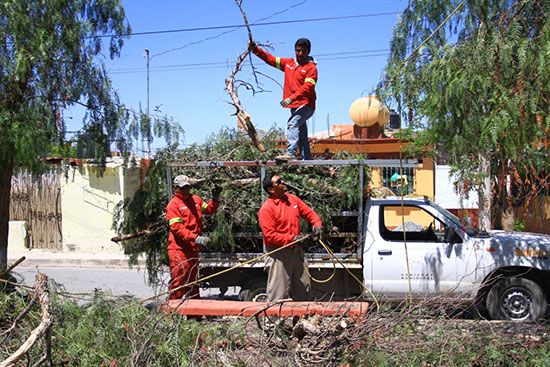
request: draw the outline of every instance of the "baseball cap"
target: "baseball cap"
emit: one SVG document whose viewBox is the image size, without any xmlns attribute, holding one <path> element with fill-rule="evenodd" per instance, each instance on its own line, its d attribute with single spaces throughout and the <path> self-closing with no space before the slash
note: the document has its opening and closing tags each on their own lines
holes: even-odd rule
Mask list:
<svg viewBox="0 0 550 367">
<path fill-rule="evenodd" d="M 174 178 L 174 186 L 183 187 L 189 185 L 190 185 L 190 181 L 187 175 L 179 175 Z"/>
</svg>

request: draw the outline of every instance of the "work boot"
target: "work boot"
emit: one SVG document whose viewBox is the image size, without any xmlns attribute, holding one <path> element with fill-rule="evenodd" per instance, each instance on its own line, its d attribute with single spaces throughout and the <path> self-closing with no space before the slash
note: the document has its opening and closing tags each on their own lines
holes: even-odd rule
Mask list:
<svg viewBox="0 0 550 367">
<path fill-rule="evenodd" d="M 275 160 L 282 161 L 294 160 L 298 159 L 294 156 L 287 153 L 285 154 L 276 156 L 275 159 Z"/>
</svg>

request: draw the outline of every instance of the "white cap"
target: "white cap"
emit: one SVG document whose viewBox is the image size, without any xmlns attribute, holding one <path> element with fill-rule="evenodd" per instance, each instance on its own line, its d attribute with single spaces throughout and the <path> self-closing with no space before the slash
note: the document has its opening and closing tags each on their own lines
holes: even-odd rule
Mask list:
<svg viewBox="0 0 550 367">
<path fill-rule="evenodd" d="M 190 185 L 190 181 L 187 175 L 179 175 L 174 178 L 174 186 L 182 187 Z"/>
</svg>

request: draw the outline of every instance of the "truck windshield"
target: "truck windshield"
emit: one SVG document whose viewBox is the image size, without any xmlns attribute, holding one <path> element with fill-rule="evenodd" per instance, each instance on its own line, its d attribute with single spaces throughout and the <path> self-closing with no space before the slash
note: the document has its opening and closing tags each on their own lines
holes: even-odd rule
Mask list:
<svg viewBox="0 0 550 367">
<path fill-rule="evenodd" d="M 430 201 L 430 205 L 434 207 L 435 208 L 449 219 L 455 223 L 458 227 L 463 228 L 468 235 L 473 236 L 477 233 L 476 229 L 474 228 L 470 225 L 461 221 L 459 217 L 450 212 L 446 209 L 440 206 L 434 202 Z"/>
</svg>

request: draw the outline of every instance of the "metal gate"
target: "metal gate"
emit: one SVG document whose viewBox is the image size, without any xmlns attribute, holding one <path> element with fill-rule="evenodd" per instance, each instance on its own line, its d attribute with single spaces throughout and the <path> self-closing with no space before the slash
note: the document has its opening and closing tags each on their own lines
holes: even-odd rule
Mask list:
<svg viewBox="0 0 550 367">
<path fill-rule="evenodd" d="M 10 221 L 26 221 L 29 239 L 28 243 L 30 248 L 45 249 L 62 249 L 62 226 L 61 203 L 61 172 L 57 169 L 53 169 L 39 177 L 34 177 L 27 172 L 23 171 L 16 173 L 12 178 L 12 182 L 10 202 Z"/>
</svg>

